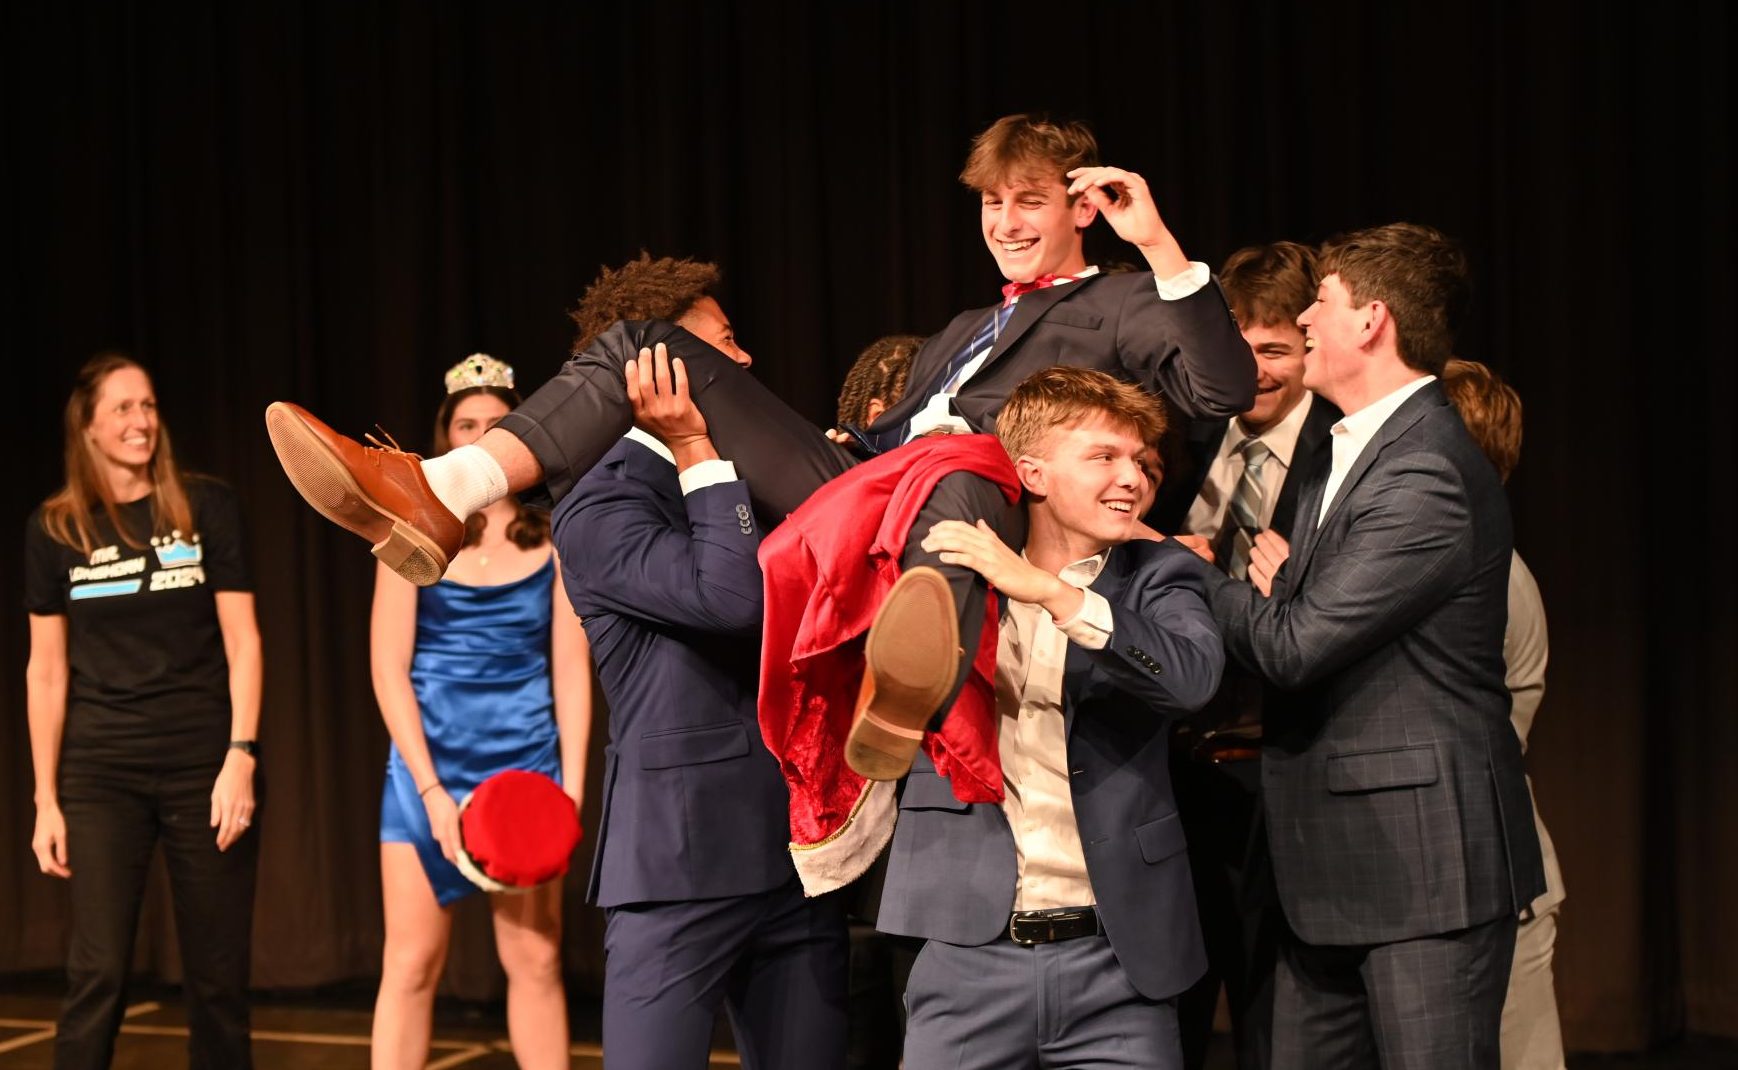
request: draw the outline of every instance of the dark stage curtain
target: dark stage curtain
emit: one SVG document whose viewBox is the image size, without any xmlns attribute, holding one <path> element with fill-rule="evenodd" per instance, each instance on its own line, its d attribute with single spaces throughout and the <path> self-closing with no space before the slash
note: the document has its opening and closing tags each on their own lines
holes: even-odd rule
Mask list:
<svg viewBox="0 0 1738 1070">
<path fill-rule="evenodd" d="M 22 517 L 59 479 L 59 412 L 75 366 L 98 347 L 124 347 L 148 361 L 184 457 L 235 484 L 246 511 L 268 662 L 256 984 L 281 989 L 374 975 L 381 943 L 376 837 L 385 736 L 370 695 L 365 640 L 372 560 L 295 498 L 268 451 L 260 414 L 271 399 L 297 399 L 353 434 L 376 424 L 425 447 L 444 367 L 479 348 L 511 361 L 531 387 L 558 368 L 569 337 L 564 313 L 599 268 L 645 249 L 715 258 L 727 269 L 725 302 L 768 383 L 820 420 L 855 352 L 882 333 L 935 331 L 958 309 L 990 302 L 999 282 L 977 232 L 974 200 L 954 181 L 971 133 L 1006 111 L 1043 108 L 1093 120 L 1109 161 L 1142 172 L 1190 255 L 1216 264 L 1237 245 L 1406 218 L 1435 224 L 1466 241 L 1480 283 L 1461 351 L 1499 367 L 1527 399 L 1527 451 L 1511 488 L 1520 547 L 1542 584 L 1554 637 L 1550 684 L 1528 761 L 1568 879 L 1557 974 L 1569 1043 L 1576 1048 L 1633 1048 L 1681 1029 L 1738 1034 L 1738 675 L 1734 669 L 1732 344 L 1730 11 L 1718 2 L 1627 9 L 1499 4 L 788 3 L 11 4 L 0 6 L 0 263 L 7 366 L 14 368 L 4 558 L 16 562 Z M 16 567 L 6 574 L 0 811 L 0 972 L 57 968 L 64 935 L 64 889 L 36 872 L 26 849 L 33 817 L 22 674 L 27 644 Z M 464 917 L 447 984 L 469 996 L 500 992 L 481 910 Z M 600 922 L 572 880 L 567 965 L 579 985 L 597 986 Z M 140 969 L 179 975 L 160 887 L 147 913 Z M 1100 234 L 1097 256 L 1135 257 Z"/>
</svg>

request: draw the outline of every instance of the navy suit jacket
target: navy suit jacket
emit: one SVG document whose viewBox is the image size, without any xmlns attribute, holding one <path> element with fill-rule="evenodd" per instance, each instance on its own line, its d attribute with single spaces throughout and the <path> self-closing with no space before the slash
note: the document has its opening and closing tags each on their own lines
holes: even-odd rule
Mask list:
<svg viewBox="0 0 1738 1070">
<path fill-rule="evenodd" d="M 1287 693 L 1270 696 L 1265 708 L 1262 789 L 1279 896 L 1293 931 L 1312 945 L 1379 944 L 1450 932 L 1519 912 L 1544 890 L 1543 870 L 1518 739 L 1510 722 L 1503 649 L 1512 540 L 1507 502 L 1500 480 L 1434 382 L 1405 399 L 1356 458 L 1318 527 L 1327 469 L 1315 472 L 1299 502 L 1289 557 L 1275 578 L 1271 598 L 1215 574 L 1212 604 L 1232 657 Z"/>
<path fill-rule="evenodd" d="M 601 906 L 747 895 L 776 888 L 795 877 L 788 855 L 788 799 L 777 763 L 761 741 L 756 705 L 763 584 L 756 556 L 761 537 L 742 480 L 705 487 L 683 497 L 674 466 L 640 443 L 624 438 L 576 486 L 554 512 L 554 533 L 571 602 L 584 624 L 609 710 L 610 735 L 603 781 L 603 808 L 587 899 Z"/>
<path fill-rule="evenodd" d="M 1184 990 L 1202 974 L 1206 964 L 1182 827 L 1173 797 L 1167 758 L 1170 721 L 1203 705 L 1217 689 L 1225 654 L 1205 601 L 1207 564 L 1174 542 L 1137 541 L 1113 548 L 1092 587 L 1112 605 L 1113 631 L 1106 647 L 1095 652 L 1070 643 L 1064 679 L 1070 786 L 1086 864 L 1107 938 L 1132 984 L 1146 998 L 1163 999 Z M 877 925 L 882 931 L 969 946 L 986 944 L 1005 934 L 1014 903 L 1017 862 L 1012 831 L 999 804 L 962 804 L 922 754 L 903 787 Z"/>
</svg>

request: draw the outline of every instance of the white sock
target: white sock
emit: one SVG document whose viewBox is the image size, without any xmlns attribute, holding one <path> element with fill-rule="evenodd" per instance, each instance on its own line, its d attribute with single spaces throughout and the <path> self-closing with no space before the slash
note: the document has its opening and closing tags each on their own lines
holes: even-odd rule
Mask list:
<svg viewBox="0 0 1738 1070">
<path fill-rule="evenodd" d="M 472 444 L 458 447 L 441 456 L 423 461 L 422 470 L 437 498 L 461 521 L 491 504 L 507 496 L 509 490 L 506 475 L 498 462 L 480 446 Z"/>
</svg>

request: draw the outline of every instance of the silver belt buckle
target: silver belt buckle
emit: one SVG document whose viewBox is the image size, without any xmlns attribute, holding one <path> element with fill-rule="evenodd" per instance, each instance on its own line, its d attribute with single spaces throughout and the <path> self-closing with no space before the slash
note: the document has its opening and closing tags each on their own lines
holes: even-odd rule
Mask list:
<svg viewBox="0 0 1738 1070">
<path fill-rule="evenodd" d="M 1029 939 L 1022 938 L 1018 933 L 1018 927 L 1022 920 L 1032 924 L 1040 919 L 1032 918 L 1022 919 L 1017 912 L 1011 914 L 1008 931 L 1010 939 L 1019 946 L 1033 946 L 1042 940 L 1036 937 Z M 1049 919 L 1044 919 L 1047 924 Z"/>
</svg>

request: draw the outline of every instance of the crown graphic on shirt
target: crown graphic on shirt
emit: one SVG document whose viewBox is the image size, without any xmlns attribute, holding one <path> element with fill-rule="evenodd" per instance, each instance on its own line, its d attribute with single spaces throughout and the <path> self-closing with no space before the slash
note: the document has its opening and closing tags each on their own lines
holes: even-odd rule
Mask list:
<svg viewBox="0 0 1738 1070">
<path fill-rule="evenodd" d="M 199 534 L 195 533 L 189 542 L 180 531 L 176 530 L 168 536 L 153 537 L 151 543 L 158 559 L 160 568 L 167 569 L 199 564 L 202 560 L 203 552 Z"/>
</svg>

